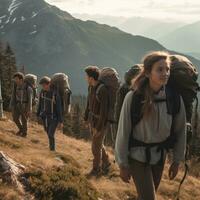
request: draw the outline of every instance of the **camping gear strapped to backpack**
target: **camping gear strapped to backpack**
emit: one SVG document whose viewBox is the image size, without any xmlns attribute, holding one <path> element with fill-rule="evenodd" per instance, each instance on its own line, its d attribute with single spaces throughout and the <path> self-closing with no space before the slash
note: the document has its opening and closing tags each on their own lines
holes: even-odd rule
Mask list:
<svg viewBox="0 0 200 200">
<path fill-rule="evenodd" d="M 69 80 L 67 75 L 63 73 L 57 73 L 53 75 L 51 79 L 51 86 L 56 90 L 54 91 L 58 92 L 61 98 L 62 102 L 63 109 L 63 113 L 69 112 L 71 100 L 71 95 L 72 93 L 70 89 Z"/>
<path fill-rule="evenodd" d="M 100 73 L 99 80 L 101 84 L 98 87 L 96 91 L 96 97 L 98 101 L 99 92 L 101 88 L 103 85 L 108 89 L 109 97 L 109 107 L 108 116 L 108 120 L 110 123 L 114 123 L 115 122 L 114 117 L 114 110 L 116 99 L 116 94 L 120 84 L 119 80 L 119 76 L 117 72 L 114 68 L 106 67 L 102 69 Z"/>
</svg>

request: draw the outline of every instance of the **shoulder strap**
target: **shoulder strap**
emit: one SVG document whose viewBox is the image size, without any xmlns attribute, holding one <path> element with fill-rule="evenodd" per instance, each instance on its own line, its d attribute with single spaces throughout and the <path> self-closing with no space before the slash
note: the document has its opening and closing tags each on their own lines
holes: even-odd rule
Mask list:
<svg viewBox="0 0 200 200">
<path fill-rule="evenodd" d="M 142 116 L 142 110 L 143 102 L 144 98 L 143 95 L 139 94 L 138 93 L 133 91 L 133 93 L 131 105 L 131 115 L 132 127 L 133 127 L 141 120 Z"/>
<path fill-rule="evenodd" d="M 133 91 L 133 95 L 132 97 L 130 113 L 131 119 L 131 130 L 129 138 L 129 151 L 132 146 L 133 146 L 133 145 L 132 141 L 133 143 L 132 135 L 134 127 L 139 123 L 142 118 L 142 108 L 144 100 L 144 96 L 140 94 L 139 94 L 135 91 Z"/>
<path fill-rule="evenodd" d="M 143 116 L 142 113 L 142 108 L 144 100 L 144 96 L 143 95 L 138 93 L 135 91 L 133 94 L 132 99 L 130 112 L 131 118 L 131 131 L 129 141 L 129 150 L 132 145 L 132 135 L 134 127 L 139 123 Z M 174 129 L 174 120 L 176 115 L 180 110 L 180 95 L 175 91 L 170 88 L 166 88 L 166 94 L 167 98 L 166 102 L 167 106 L 167 110 L 168 114 L 172 115 L 172 119 L 171 134 L 173 137 Z"/>
<path fill-rule="evenodd" d="M 166 86 L 166 90 L 167 108 L 168 114 L 172 114 L 170 115 L 174 116 L 180 111 L 181 97 L 175 90 L 168 86 Z"/>
<path fill-rule="evenodd" d="M 172 123 L 170 133 L 170 137 L 173 137 L 175 140 L 174 136 L 175 137 L 174 133 L 175 119 L 176 115 L 179 113 L 181 104 L 181 97 L 175 90 L 168 86 L 166 86 L 166 96 L 167 102 L 166 100 L 167 106 L 167 110 L 168 114 L 172 115 Z"/>
<path fill-rule="evenodd" d="M 101 89 L 104 85 L 105 84 L 101 83 L 97 86 L 96 93 L 96 97 L 98 101 L 100 101 L 99 97 L 99 93 Z"/>
</svg>

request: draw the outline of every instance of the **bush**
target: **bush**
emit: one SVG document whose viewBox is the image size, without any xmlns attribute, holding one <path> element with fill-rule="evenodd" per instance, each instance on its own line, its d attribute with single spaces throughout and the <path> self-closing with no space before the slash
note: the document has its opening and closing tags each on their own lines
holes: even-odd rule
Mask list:
<svg viewBox="0 0 200 200">
<path fill-rule="evenodd" d="M 77 166 L 79 165 L 66 164 L 66 165 L 59 167 L 54 167 L 50 169 L 44 170 L 46 171 L 38 170 L 30 170 L 23 175 L 28 181 L 27 190 L 34 195 L 37 200 L 83 200 L 81 199 L 88 200 L 97 200 L 98 198 L 98 193 L 82 174 L 80 172 Z"/>
</svg>

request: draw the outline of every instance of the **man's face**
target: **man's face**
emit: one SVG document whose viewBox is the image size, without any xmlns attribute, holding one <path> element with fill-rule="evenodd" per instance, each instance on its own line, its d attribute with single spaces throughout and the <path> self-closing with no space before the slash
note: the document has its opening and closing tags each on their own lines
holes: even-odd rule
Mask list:
<svg viewBox="0 0 200 200">
<path fill-rule="evenodd" d="M 23 79 L 18 78 L 20 77 L 15 77 L 14 80 L 17 85 L 21 85 L 23 83 Z"/>
<path fill-rule="evenodd" d="M 46 91 L 48 91 L 50 87 L 50 83 L 46 84 L 48 83 L 44 83 L 41 85 L 43 90 Z"/>
<path fill-rule="evenodd" d="M 87 74 L 85 78 L 89 86 L 92 86 L 92 84 L 94 80 L 93 78 L 88 76 Z"/>
</svg>

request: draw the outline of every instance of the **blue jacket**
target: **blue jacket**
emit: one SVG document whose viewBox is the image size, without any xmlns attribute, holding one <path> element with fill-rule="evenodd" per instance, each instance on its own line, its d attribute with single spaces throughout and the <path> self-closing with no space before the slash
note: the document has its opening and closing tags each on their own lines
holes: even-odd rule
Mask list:
<svg viewBox="0 0 200 200">
<path fill-rule="evenodd" d="M 63 108 L 61 98 L 58 92 L 55 91 L 51 89 L 48 91 L 41 90 L 39 99 L 39 103 L 37 112 L 37 116 L 42 118 L 43 120 L 47 118 L 51 118 L 61 123 L 63 122 Z"/>
</svg>

